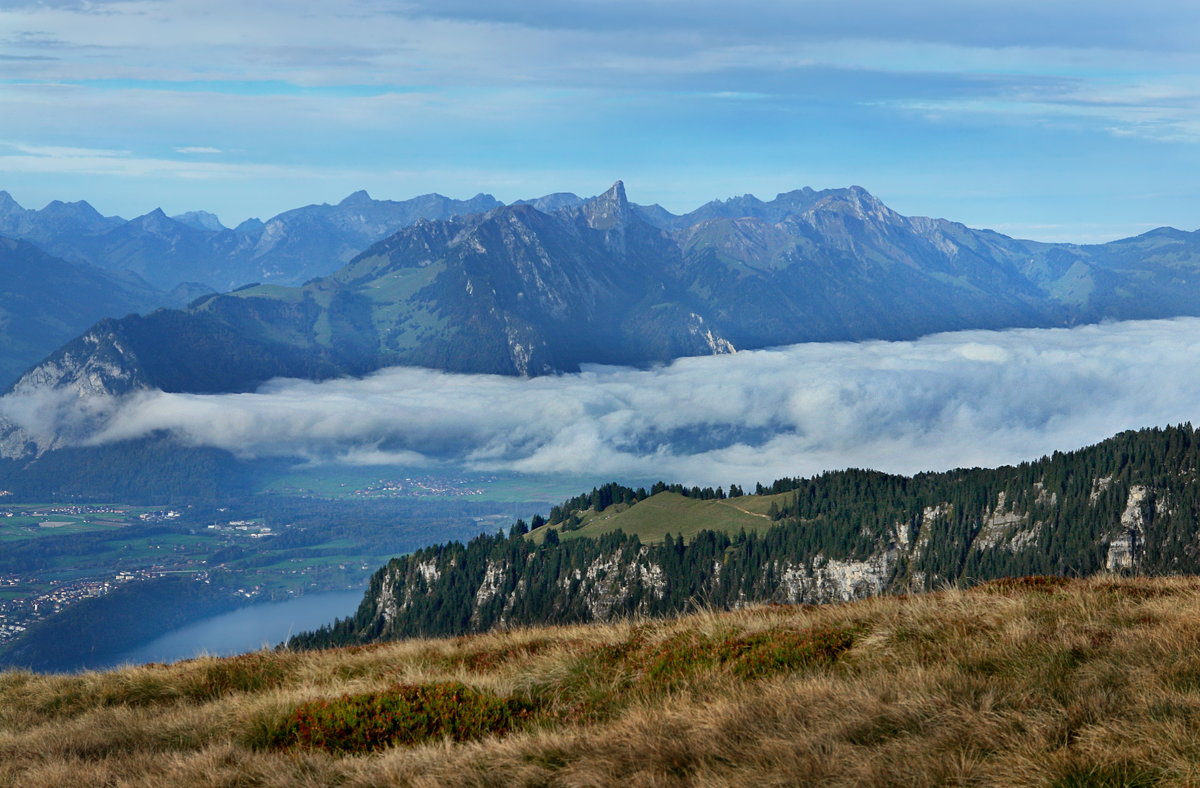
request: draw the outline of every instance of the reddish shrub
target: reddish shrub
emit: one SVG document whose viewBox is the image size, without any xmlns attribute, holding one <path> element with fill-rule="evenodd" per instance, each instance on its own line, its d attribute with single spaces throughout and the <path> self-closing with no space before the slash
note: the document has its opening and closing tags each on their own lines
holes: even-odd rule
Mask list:
<svg viewBox="0 0 1200 788">
<path fill-rule="evenodd" d="M 480 738 L 490 734 L 505 734 L 529 720 L 535 710 L 531 704 L 512 697 L 500 697 L 478 691 L 459 683 L 440 683 L 427 685 L 398 685 L 382 692 L 343 696 L 338 699 L 311 701 L 296 708 L 289 717 L 266 736 L 266 746 L 313 748 L 339 753 L 367 752 L 394 745 L 411 745 L 432 739 L 449 738 L 458 741 Z"/>
<path fill-rule="evenodd" d="M 853 645 L 855 632 L 851 629 L 824 628 L 805 631 L 776 628 L 746 636 L 730 635 L 722 639 L 711 638 L 692 633 L 683 633 L 665 641 L 645 657 L 643 682 L 673 686 L 701 671 L 724 668 L 740 678 L 751 679 L 804 668 L 813 665 L 830 663 Z"/>
</svg>

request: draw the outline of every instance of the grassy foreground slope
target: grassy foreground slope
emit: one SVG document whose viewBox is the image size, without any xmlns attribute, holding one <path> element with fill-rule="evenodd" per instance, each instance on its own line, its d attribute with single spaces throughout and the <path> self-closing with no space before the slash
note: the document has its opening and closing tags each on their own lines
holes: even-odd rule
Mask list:
<svg viewBox="0 0 1200 788">
<path fill-rule="evenodd" d="M 1200 578 L 1118 579 L 1072 580 L 1053 578 L 996 581 L 975 588 L 818 607 L 768 606 L 655 621 L 527 630 L 304 653 L 264 653 L 69 676 L 0 673 L 0 784 L 25 786 L 602 785 L 1189 785 L 1200 780 Z"/>
</svg>

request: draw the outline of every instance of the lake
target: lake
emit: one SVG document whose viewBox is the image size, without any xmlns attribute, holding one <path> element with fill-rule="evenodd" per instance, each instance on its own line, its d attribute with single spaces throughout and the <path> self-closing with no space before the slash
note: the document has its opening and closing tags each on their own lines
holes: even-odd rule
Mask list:
<svg viewBox="0 0 1200 788">
<path fill-rule="evenodd" d="M 317 628 L 338 618 L 352 615 L 363 598 L 363 590 L 310 594 L 280 602 L 264 602 L 201 620 L 166 633 L 151 641 L 92 668 L 99 669 L 126 664 L 139 664 L 149 662 L 171 662 L 203 655 L 227 656 L 274 646 L 296 633 Z"/>
</svg>

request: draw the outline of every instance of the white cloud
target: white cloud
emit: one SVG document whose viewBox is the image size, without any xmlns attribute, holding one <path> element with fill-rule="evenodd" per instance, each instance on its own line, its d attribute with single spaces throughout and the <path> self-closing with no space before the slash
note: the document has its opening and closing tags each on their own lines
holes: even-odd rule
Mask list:
<svg viewBox="0 0 1200 788">
<path fill-rule="evenodd" d="M 937 335 L 910 342 L 806 344 L 721 357 L 687 358 L 656 369 L 594 368 L 579 374 L 528 380 L 497 376 L 460 375 L 398 367 L 364 378 L 313 383 L 276 379 L 252 394 L 212 395 L 145 393 L 114 405 L 105 427 L 92 442 L 112 441 L 166 429 L 188 443 L 222 447 L 249 456 L 295 454 L 319 461 L 463 464 L 476 469 L 603 474 L 616 478 L 655 477 L 704 484 L 750 483 L 852 465 L 902 472 L 1015 462 L 1097 441 L 1123 429 L 1196 420 L 1200 412 L 1200 319 L 1188 318 L 1046 330 L 974 331 Z M 10 396 L 0 406 L 10 419 L 55 417 L 78 428 L 74 416 Z"/>
<path fill-rule="evenodd" d="M 213 147 L 201 146 L 191 146 L 187 147 L 178 147 L 174 148 L 175 152 L 185 154 L 218 154 L 222 153 L 221 149 Z"/>
<path fill-rule="evenodd" d="M 0 146 L 7 147 L 28 155 L 42 158 L 58 160 L 65 160 L 85 158 L 91 159 L 98 158 L 118 158 L 131 156 L 131 152 L 127 150 L 120 150 L 89 148 L 54 146 L 34 145 L 17 142 L 0 142 Z"/>
<path fill-rule="evenodd" d="M 266 177 L 286 179 L 343 178 L 354 173 L 332 168 L 254 163 L 231 163 L 138 156 L 129 151 L 82 148 L 42 146 L 0 141 L 0 172 L 13 173 L 99 175 L 140 178 L 154 176 L 204 180 L 217 179 L 241 180 Z M 182 153 L 200 153 L 219 152 L 214 149 L 175 149 Z"/>
</svg>

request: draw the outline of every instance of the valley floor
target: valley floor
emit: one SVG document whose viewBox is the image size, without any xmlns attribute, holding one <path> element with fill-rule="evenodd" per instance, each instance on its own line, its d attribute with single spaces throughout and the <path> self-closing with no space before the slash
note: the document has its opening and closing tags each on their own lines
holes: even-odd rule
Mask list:
<svg viewBox="0 0 1200 788">
<path fill-rule="evenodd" d="M 971 589 L 819 607 L 754 607 L 730 613 L 703 612 L 671 620 L 528 630 L 305 653 L 272 652 L 68 676 L 0 673 L 0 785 L 31 786 L 726 785 L 1190 785 L 1200 782 L 1200 578 L 1004 580 Z"/>
</svg>

